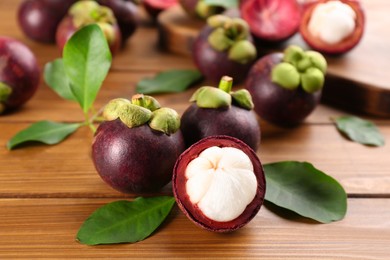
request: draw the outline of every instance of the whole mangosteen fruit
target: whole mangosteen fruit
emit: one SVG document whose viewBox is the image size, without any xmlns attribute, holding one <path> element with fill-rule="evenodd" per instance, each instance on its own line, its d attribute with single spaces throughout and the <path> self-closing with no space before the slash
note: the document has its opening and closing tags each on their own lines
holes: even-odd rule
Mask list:
<svg viewBox="0 0 390 260">
<path fill-rule="evenodd" d="M 136 95 L 130 100 L 120 98 L 112 100 L 107 104 L 104 110 L 103 115 L 107 121 L 103 122 L 98 128 L 93 141 L 92 150 L 92 157 L 96 170 L 104 181 L 116 190 L 126 193 L 145 192 L 157 191 L 171 181 L 174 164 L 178 157 L 185 150 L 183 138 L 180 131 L 180 119 L 176 111 L 169 108 L 161 107 L 156 100 L 149 96 Z"/>
<path fill-rule="evenodd" d="M 290 46 L 282 53 L 274 53 L 266 55 L 256 62 L 249 73 L 245 85 L 252 96 L 254 104 L 254 109 L 260 117 L 269 122 L 282 127 L 289 127 L 297 125 L 305 119 L 314 109 L 320 101 L 327 65 L 325 58 L 320 53 L 313 51 L 305 51 L 301 48 L 297 46 Z"/>
<path fill-rule="evenodd" d="M 240 2 L 240 9 L 242 18 L 248 23 L 251 32 L 255 39 L 261 42 L 278 43 L 286 40 L 295 34 L 299 29 L 300 22 L 301 8 L 296 0 L 274 0 L 270 1 L 256 0 L 244 0 Z"/>
<path fill-rule="evenodd" d="M 194 42 L 192 55 L 195 64 L 204 76 L 208 79 L 214 82 L 218 82 L 223 75 L 228 75 L 234 78 L 236 82 L 242 81 L 246 76 L 257 57 L 257 52 L 255 47 L 252 42 L 248 26 L 246 22 L 239 18 L 232 18 L 221 15 L 217 15 L 210 17 L 207 21 L 208 25 L 203 28 Z"/>
<path fill-rule="evenodd" d="M 130 1 L 122 0 L 99 0 L 98 2 L 102 5 L 109 7 L 113 12 L 119 26 L 121 34 L 122 44 L 123 44 L 133 35 L 136 30 L 138 26 L 138 6 L 134 3 Z"/>
<path fill-rule="evenodd" d="M 26 0 L 19 5 L 18 12 L 18 21 L 20 26 L 22 30 L 28 37 L 32 39 L 40 42 L 51 43 L 55 43 L 55 37 L 58 26 L 60 22 L 66 14 L 69 8 L 76 0 Z"/>
<path fill-rule="evenodd" d="M 223 7 L 211 5 L 204 2 L 206 1 L 203 0 L 179 0 L 179 2 L 182 7 L 188 15 L 192 17 L 197 18 L 204 20 L 213 15 L 220 13 L 224 11 Z"/>
<path fill-rule="evenodd" d="M 211 87 L 207 86 L 199 88 L 193 95 L 190 100 L 195 103 L 186 109 L 182 116 L 181 129 L 187 147 L 193 144 L 203 138 L 214 135 L 228 135 L 240 139 L 256 151 L 259 147 L 261 135 L 260 128 L 256 115 L 253 111 L 253 104 L 250 93 L 245 89 L 238 90 L 234 92 L 231 91 L 232 85 L 232 78 L 225 76 L 221 80 L 219 88 Z"/>
<path fill-rule="evenodd" d="M 365 18 L 363 9 L 359 1 L 353 0 L 321 0 L 310 3 L 304 10 L 300 27 L 300 33 L 307 44 L 313 49 L 326 54 L 338 55 L 347 52 L 356 46 L 362 38 L 364 32 Z"/>
<path fill-rule="evenodd" d="M 242 227 L 255 217 L 264 201 L 266 187 L 263 167 L 255 152 L 247 145 L 238 139 L 227 136 L 210 136 L 199 141 L 182 153 L 178 159 L 175 165 L 172 181 L 173 193 L 180 208 L 190 220 L 197 225 L 210 231 L 219 232 L 228 232 L 236 230 Z"/>
<path fill-rule="evenodd" d="M 115 17 L 112 10 L 108 7 L 99 5 L 97 2 L 90 0 L 86 0 L 77 2 L 71 6 L 68 13 L 59 24 L 56 35 L 56 42 L 61 51 L 62 51 L 66 43 L 77 30 L 89 24 L 97 24 L 102 30 L 106 38 L 110 48 L 111 53 L 114 55 L 119 50 L 121 43 L 121 33 Z"/>
<path fill-rule="evenodd" d="M 15 109 L 26 103 L 35 93 L 38 88 L 40 80 L 40 70 L 35 56 L 31 50 L 24 44 L 14 39 L 6 37 L 0 37 L 0 114 L 9 110 Z"/>
</svg>

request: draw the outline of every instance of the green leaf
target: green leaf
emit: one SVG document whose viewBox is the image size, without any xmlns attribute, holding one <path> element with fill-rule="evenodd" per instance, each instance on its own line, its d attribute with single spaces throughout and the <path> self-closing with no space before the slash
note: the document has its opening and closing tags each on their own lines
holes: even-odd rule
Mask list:
<svg viewBox="0 0 390 260">
<path fill-rule="evenodd" d="M 98 25 L 92 24 L 82 28 L 72 36 L 64 47 L 63 56 L 63 61 L 66 74 L 69 79 L 71 86 L 71 90 L 85 113 L 90 109 L 107 74 L 111 65 L 111 55 L 106 38 Z"/>
<path fill-rule="evenodd" d="M 220 6 L 226 8 L 233 8 L 238 7 L 239 0 L 204 0 L 205 4 L 206 4 L 214 6 Z"/>
<path fill-rule="evenodd" d="M 73 94 L 71 89 L 69 80 L 65 72 L 63 61 L 62 59 L 57 59 L 55 60 L 47 63 L 44 68 L 44 79 L 47 85 L 53 90 L 60 96 L 65 99 L 73 101 L 77 101 L 74 95 Z"/>
<path fill-rule="evenodd" d="M 156 230 L 168 215 L 175 203 L 175 198 L 167 196 L 160 196 L 162 197 L 144 198 L 140 197 L 131 202 L 127 201 L 118 201 L 110 203 L 96 210 L 83 224 L 79 230 L 77 236 L 77 240 L 83 244 L 92 245 L 103 244 L 122 243 L 129 242 L 133 243 L 144 239 L 151 235 L 154 230 Z"/>
<path fill-rule="evenodd" d="M 136 89 L 138 93 L 149 94 L 161 93 L 165 93 L 180 92 L 185 90 L 191 85 L 198 81 L 202 78 L 202 74 L 196 70 L 170 70 L 168 71 L 162 72 L 158 74 L 153 78 L 149 78 L 143 79 L 138 83 Z"/>
<path fill-rule="evenodd" d="M 337 127 L 339 131 L 343 133 L 352 140 L 359 143 L 367 145 L 378 146 L 383 146 L 385 143 L 384 137 L 383 137 L 374 123 L 362 119 L 354 116 L 341 116 L 335 119 L 334 119 Z"/>
<path fill-rule="evenodd" d="M 23 130 L 18 133 L 7 142 L 7 148 L 10 150 L 21 144 L 28 142 L 33 141 L 39 142 L 47 144 L 57 144 L 63 140 L 69 135 L 78 129 L 82 124 L 78 123 L 59 123 L 48 121 L 40 121 L 31 125 L 27 128 Z"/>
<path fill-rule="evenodd" d="M 286 161 L 284 162 L 273 163 L 264 165 L 266 180 L 266 190 L 265 199 L 273 203 L 278 206 L 291 210 L 301 215 L 318 221 L 324 223 L 340 220 L 345 216 L 347 208 L 347 196 L 345 190 L 336 180 L 315 168 L 312 164 L 305 162 Z"/>
</svg>

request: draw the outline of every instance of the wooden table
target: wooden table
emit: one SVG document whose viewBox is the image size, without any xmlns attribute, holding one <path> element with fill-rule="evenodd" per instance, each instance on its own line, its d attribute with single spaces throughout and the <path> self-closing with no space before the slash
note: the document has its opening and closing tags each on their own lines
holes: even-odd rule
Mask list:
<svg viewBox="0 0 390 260">
<path fill-rule="evenodd" d="M 176 206 L 165 223 L 149 238 L 139 243 L 90 247 L 76 242 L 75 237 L 80 226 L 93 211 L 104 204 L 120 199 L 132 199 L 140 194 L 124 195 L 112 189 L 101 180 L 95 170 L 90 157 L 92 135 L 89 129 L 83 128 L 62 143 L 54 146 L 34 145 L 11 151 L 5 148 L 6 141 L 19 131 L 32 123 L 43 119 L 66 122 L 83 120 L 83 115 L 77 104 L 62 100 L 42 82 L 38 92 L 31 101 L 15 113 L 0 117 L 0 259 L 37 258 L 75 259 L 88 258 L 148 258 L 187 259 L 214 258 L 297 259 L 390 259 L 390 119 L 367 118 L 376 122 L 388 143 L 384 147 L 372 148 L 348 141 L 337 132 L 329 117 L 348 113 L 321 104 L 306 121 L 297 128 L 285 130 L 274 127 L 260 121 L 263 133 L 261 147 L 258 154 L 263 163 L 286 160 L 308 161 L 335 178 L 344 186 L 348 194 L 348 211 L 344 220 L 329 224 L 319 224 L 276 209 L 270 205 L 263 206 L 258 215 L 244 229 L 228 234 L 216 234 L 202 230 L 191 223 Z M 157 32 L 153 26 L 144 25 L 140 28 L 121 53 L 115 57 L 112 68 L 97 99 L 96 108 L 100 107 L 113 97 L 129 97 L 134 94 L 136 82 L 146 76 L 152 76 L 159 71 L 176 68 L 195 68 L 188 58 L 161 52 L 156 48 Z M 59 57 L 60 53 L 55 46 L 36 43 L 26 38 L 19 29 L 16 20 L 16 11 L 19 1 L 11 0 L 0 0 L 0 35 L 7 35 L 20 40 L 29 46 L 37 56 L 41 67 L 47 62 Z M 155 96 L 163 103 L 182 113 L 188 105 L 187 101 L 194 89 L 181 93 Z M 169 184 L 160 193 L 171 195 Z M 390 66 L 389 58 L 385 70 Z"/>
</svg>

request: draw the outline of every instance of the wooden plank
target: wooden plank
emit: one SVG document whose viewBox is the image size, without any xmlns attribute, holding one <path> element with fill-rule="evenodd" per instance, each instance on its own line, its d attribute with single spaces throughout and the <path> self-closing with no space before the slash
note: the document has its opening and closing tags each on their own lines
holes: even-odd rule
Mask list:
<svg viewBox="0 0 390 260">
<path fill-rule="evenodd" d="M 7 151 L 4 145 L 11 136 L 28 125 L 24 124 L 0 124 L 1 133 L 0 140 L 0 197 L 84 197 L 117 197 L 122 195 L 104 184 L 96 172 L 90 157 L 92 137 L 91 131 L 86 127 L 82 128 L 62 143 L 52 146 L 41 145 L 25 147 L 11 151 Z M 340 181 L 348 193 L 362 195 L 367 194 L 377 196 L 390 196 L 389 190 L 390 182 L 389 172 L 390 164 L 388 156 L 390 152 L 390 145 L 376 148 L 367 147 L 344 139 L 332 125 L 305 125 L 291 130 L 277 130 L 264 126 L 261 145 L 258 154 L 263 163 L 288 160 L 307 161 L 312 163 L 318 168 Z M 386 126 L 379 128 L 390 141 L 390 126 Z M 164 190 L 164 193 L 172 193 L 168 185 Z"/>
<path fill-rule="evenodd" d="M 165 258 L 174 259 L 227 259 L 231 258 L 262 259 L 387 259 L 390 254 L 390 210 L 390 199 L 348 199 L 349 206 L 346 218 L 342 221 L 329 224 L 319 224 L 290 215 L 278 215 L 272 208 L 262 207 L 259 213 L 248 225 L 236 232 L 227 234 L 217 234 L 200 229 L 191 222 L 175 207 L 165 223 L 150 237 L 143 241 L 135 244 L 92 246 L 82 245 L 74 240 L 79 228 L 85 219 L 96 209 L 106 203 L 114 201 L 114 199 L 0 199 L 0 258 L 5 259 L 31 259 L 35 258 L 78 259 L 85 258 L 112 259 L 121 258 L 142 259 L 147 258 L 160 259 Z"/>
</svg>

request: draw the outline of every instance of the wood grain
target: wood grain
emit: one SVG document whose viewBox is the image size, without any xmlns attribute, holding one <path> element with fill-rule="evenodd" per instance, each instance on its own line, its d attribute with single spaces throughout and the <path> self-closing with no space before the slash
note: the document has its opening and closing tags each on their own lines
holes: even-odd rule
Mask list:
<svg viewBox="0 0 390 260">
<path fill-rule="evenodd" d="M 289 160 L 306 161 L 313 163 L 316 167 L 340 181 L 348 193 L 352 194 L 390 197 L 390 189 L 389 163 L 390 145 L 372 148 L 349 141 L 339 134 L 333 125 L 309 125 L 287 130 L 274 128 L 266 125 L 263 128 L 262 142 L 258 154 L 263 163 Z M 117 197 L 122 195 L 104 184 L 95 170 L 90 156 L 92 139 L 92 132 L 85 126 L 59 145 L 51 146 L 41 145 L 29 146 L 9 151 L 3 146 L 0 147 L 0 197 L 16 197 L 20 196 L 47 197 Z M 0 138 L 0 143 L 4 144 L 18 131 L 25 128 L 27 124 L 0 124 L 2 131 Z M 388 140 L 390 140 L 390 126 L 379 128 Z M 162 192 L 166 194 L 172 193 L 168 185 Z"/>
<path fill-rule="evenodd" d="M 390 212 L 386 209 L 390 207 L 390 199 L 350 199 L 348 213 L 345 219 L 339 222 L 324 225 L 306 221 L 292 214 L 272 211 L 272 207 L 262 207 L 258 215 L 245 227 L 237 232 L 225 234 L 212 233 L 199 228 L 192 223 L 175 207 L 166 221 L 152 236 L 141 242 L 134 244 L 90 246 L 82 245 L 74 240 L 79 228 L 83 222 L 94 210 L 116 199 L 2 199 L 0 203 L 0 255 L 2 259 L 80 259 L 89 258 L 106 259 L 121 258 L 142 259 L 146 258 L 159 259 L 167 258 L 172 259 L 326 259 L 387 259 L 390 254 Z"/>
<path fill-rule="evenodd" d="M 230 234 L 215 234 L 200 229 L 190 222 L 176 207 L 166 221 L 153 236 L 139 243 L 101 246 L 94 247 L 82 245 L 75 241 L 76 232 L 85 219 L 97 208 L 107 203 L 121 199 L 132 199 L 139 196 L 172 195 L 170 184 L 157 194 L 122 194 L 112 189 L 101 180 L 94 168 L 90 155 L 91 144 L 93 136 L 89 129 L 83 127 L 60 144 L 52 146 L 31 144 L 10 152 L 4 145 L 12 136 L 32 123 L 41 120 L 52 120 L 62 122 L 83 121 L 81 110 L 76 103 L 62 100 L 41 81 L 39 91 L 22 109 L 0 117 L 0 259 L 212 259 L 388 259 L 390 254 L 390 204 L 389 145 L 373 148 L 350 142 L 337 132 L 330 118 L 349 112 L 321 104 L 301 126 L 291 129 L 281 129 L 268 124 L 259 119 L 262 130 L 262 143 L 258 154 L 263 163 L 285 160 L 309 161 L 318 168 L 340 181 L 348 193 L 348 210 L 346 218 L 339 222 L 324 225 L 315 223 L 279 209 L 271 205 L 264 206 L 256 217 L 245 228 Z M 135 93 L 135 84 L 144 77 L 150 77 L 163 70 L 173 68 L 195 68 L 189 57 L 167 53 L 158 48 L 158 31 L 149 23 L 144 23 L 123 49 L 114 59 L 113 66 L 97 98 L 95 106 L 97 110 L 114 97 L 129 97 Z M 20 40 L 30 47 L 36 55 L 42 70 L 45 63 L 61 56 L 56 46 L 33 42 L 24 36 L 16 23 L 16 10 L 21 0 L 0 0 L 0 7 L 0 35 L 10 36 Z M 188 105 L 188 100 L 195 88 L 204 82 L 182 93 L 156 95 L 160 102 L 175 109 L 181 114 Z M 386 140 L 390 141 L 390 120 L 364 116 L 377 123 Z M 365 41 L 374 41 L 380 46 L 381 42 L 368 34 Z M 375 76 L 378 71 L 369 70 L 365 77 Z M 368 4 L 372 6 L 384 1 L 376 0 Z M 355 66 L 349 63 L 339 66 Z M 367 66 L 374 66 L 371 60 Z M 363 75 L 352 75 L 358 78 Z"/>
</svg>

